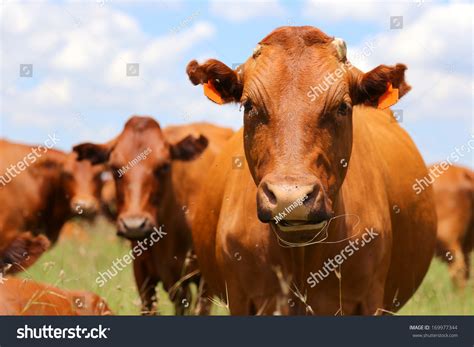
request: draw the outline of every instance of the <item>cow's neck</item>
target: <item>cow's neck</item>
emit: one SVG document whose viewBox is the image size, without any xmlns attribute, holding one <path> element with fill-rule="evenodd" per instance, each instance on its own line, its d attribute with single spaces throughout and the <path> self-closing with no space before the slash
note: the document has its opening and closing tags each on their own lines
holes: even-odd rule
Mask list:
<svg viewBox="0 0 474 347">
<path fill-rule="evenodd" d="M 307 279 L 309 271 L 313 271 L 324 264 L 324 261 L 335 256 L 340 250 L 341 245 L 346 243 L 324 243 L 347 239 L 348 235 L 347 225 L 351 223 L 350 218 L 346 213 L 342 191 L 341 189 L 334 204 L 335 218 L 329 223 L 326 239 L 322 233 L 314 242 L 318 240 L 323 241 L 303 247 L 296 247 L 290 248 L 292 277 L 297 288 L 302 289 L 307 286 Z"/>
<path fill-rule="evenodd" d="M 162 208 L 158 209 L 157 215 L 158 214 L 157 219 L 159 223 L 164 225 L 165 230 L 172 232 L 180 232 L 185 231 L 187 226 L 186 215 L 186 209 L 182 202 L 178 198 L 175 190 L 171 179 L 169 183 L 169 188 L 163 197 Z"/>
</svg>

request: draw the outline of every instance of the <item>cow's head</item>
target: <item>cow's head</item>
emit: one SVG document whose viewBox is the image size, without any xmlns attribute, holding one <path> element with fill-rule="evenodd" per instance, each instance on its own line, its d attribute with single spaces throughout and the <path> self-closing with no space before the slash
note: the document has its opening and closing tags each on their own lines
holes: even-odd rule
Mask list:
<svg viewBox="0 0 474 347">
<path fill-rule="evenodd" d="M 169 143 L 165 137 L 158 123 L 153 118 L 134 116 L 126 123 L 122 132 L 118 137 L 106 144 L 99 145 L 97 144 L 85 143 L 74 147 L 74 151 L 78 153 L 79 160 L 87 159 L 94 163 L 107 163 L 114 176 L 116 188 L 117 210 L 117 235 L 130 239 L 142 239 L 146 237 L 153 231 L 153 227 L 160 224 L 161 213 L 172 201 L 171 165 L 173 160 L 194 160 L 207 146 L 207 138 L 203 136 L 196 138 L 190 135 L 184 138 L 177 143 Z"/>
<path fill-rule="evenodd" d="M 288 235 L 313 235 L 321 229 L 333 215 L 337 197 L 346 173 L 352 147 L 352 111 L 354 106 L 362 104 L 376 106 L 379 100 L 386 97 L 389 85 L 398 90 L 400 97 L 411 89 L 404 81 L 405 66 L 400 64 L 392 67 L 381 65 L 366 74 L 347 63 L 345 42 L 340 39 L 333 39 L 314 27 L 282 27 L 274 31 L 259 43 L 250 58 L 235 70 L 212 58 L 202 65 L 192 60 L 187 67 L 187 72 L 192 84 L 204 84 L 207 97 L 218 103 L 237 102 L 244 108 L 244 143 L 246 156 L 252 176 L 258 187 L 257 202 L 259 219 L 263 222 L 273 222 L 276 216 L 284 219 L 277 224 L 279 231 Z"/>
<path fill-rule="evenodd" d="M 103 183 L 101 178 L 104 168 L 102 165 L 93 165 L 87 161 L 77 161 L 77 153 L 70 153 L 67 157 L 63 166 L 62 175 L 63 184 L 65 185 L 66 194 L 70 202 L 70 208 L 75 215 L 87 217 L 93 217 L 99 212 L 100 202 L 100 195 Z"/>
<path fill-rule="evenodd" d="M 30 172 L 39 179 L 43 179 L 48 185 L 53 184 L 58 188 L 65 201 L 69 206 L 72 215 L 87 218 L 91 218 L 95 216 L 99 210 L 100 192 L 102 187 L 101 174 L 104 169 L 104 166 L 94 166 L 87 162 L 77 162 L 75 153 L 66 154 L 62 152 L 51 149 L 37 160 L 30 169 Z"/>
</svg>

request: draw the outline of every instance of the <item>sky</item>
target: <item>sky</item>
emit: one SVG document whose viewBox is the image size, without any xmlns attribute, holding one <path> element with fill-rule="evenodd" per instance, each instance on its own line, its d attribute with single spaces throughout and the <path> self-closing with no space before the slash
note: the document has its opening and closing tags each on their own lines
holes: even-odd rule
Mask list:
<svg viewBox="0 0 474 347">
<path fill-rule="evenodd" d="M 44 142 L 53 133 L 60 138 L 59 149 L 70 150 L 72 145 L 86 141 L 104 142 L 118 134 L 129 117 L 134 114 L 154 116 L 163 126 L 200 121 L 206 121 L 238 129 L 242 124 L 243 116 L 237 105 L 217 106 L 203 97 L 202 88 L 192 86 L 185 72 L 186 64 L 194 58 L 201 62 L 209 58 L 217 58 L 231 67 L 243 62 L 251 55 L 256 44 L 275 28 L 286 25 L 309 25 L 317 27 L 329 35 L 345 39 L 349 61 L 365 72 L 381 64 L 407 64 L 406 79 L 413 89 L 391 109 L 402 111 L 401 124 L 415 141 L 427 163 L 441 161 L 473 138 L 473 6 L 471 2 L 414 0 L 408 1 L 155 1 L 92 0 L 88 1 L 24 1 L 2 0 L 0 7 L 1 40 L 0 71 L 0 136 L 14 141 L 38 144 Z M 459 163 L 474 168 L 473 152 L 465 152 Z M 127 76 L 127 64 L 138 64 L 138 76 Z"/>
</svg>

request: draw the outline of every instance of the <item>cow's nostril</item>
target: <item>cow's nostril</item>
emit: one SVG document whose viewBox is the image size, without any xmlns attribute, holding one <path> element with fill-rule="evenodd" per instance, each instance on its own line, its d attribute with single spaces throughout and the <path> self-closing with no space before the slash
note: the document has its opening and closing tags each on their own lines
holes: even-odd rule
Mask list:
<svg viewBox="0 0 474 347">
<path fill-rule="evenodd" d="M 303 197 L 303 204 L 308 207 L 309 207 L 313 206 L 315 202 L 320 190 L 320 186 L 316 184 L 317 185 L 314 185 L 313 189 Z"/>
<path fill-rule="evenodd" d="M 128 217 L 126 218 L 122 218 L 119 220 L 121 224 L 126 230 L 131 231 L 143 230 L 146 228 L 147 224 L 147 218 L 145 217 Z"/>
<path fill-rule="evenodd" d="M 262 188 L 264 193 L 268 200 L 271 204 L 276 205 L 277 203 L 277 199 L 273 191 L 269 188 L 268 184 L 264 184 Z"/>
<path fill-rule="evenodd" d="M 270 180 L 268 178 L 262 182 L 257 195 L 257 206 L 259 219 L 263 222 L 270 222 L 272 218 L 277 220 L 304 221 L 310 220 L 312 215 L 317 211 L 324 208 L 324 190 L 316 177 L 309 177 L 289 176 L 284 178 L 274 177 Z"/>
</svg>

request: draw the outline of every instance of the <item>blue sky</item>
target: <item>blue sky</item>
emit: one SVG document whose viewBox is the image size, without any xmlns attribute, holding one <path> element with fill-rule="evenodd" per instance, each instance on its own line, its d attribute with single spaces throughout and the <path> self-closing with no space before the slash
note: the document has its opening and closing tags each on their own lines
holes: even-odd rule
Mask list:
<svg viewBox="0 0 474 347">
<path fill-rule="evenodd" d="M 467 143 L 473 133 L 472 36 L 472 4 L 467 2 L 389 1 L 261 1 L 257 2 L 213 1 L 190 1 L 186 2 L 94 0 L 86 2 L 4 1 L 0 8 L 1 31 L 1 136 L 20 142 L 41 143 L 54 131 L 60 138 L 61 149 L 69 150 L 71 145 L 85 141 L 106 141 L 118 133 L 131 114 L 151 114 L 164 125 L 204 120 L 237 128 L 242 124 L 242 115 L 236 105 L 218 106 L 206 101 L 200 88 L 194 87 L 188 82 L 184 70 L 190 59 L 218 58 L 229 65 L 240 63 L 246 60 L 259 40 L 275 28 L 284 25 L 314 25 L 330 35 L 343 38 L 347 42 L 350 61 L 365 71 L 381 64 L 404 63 L 408 65 L 407 79 L 414 89 L 394 108 L 403 110 L 402 126 L 407 129 L 419 147 L 427 162 L 442 160 L 458 147 Z M 139 77 L 126 77 L 126 63 L 140 63 Z M 33 64 L 33 77 L 19 77 L 20 64 Z M 403 29 L 390 29 L 390 16 L 403 16 Z M 473 167 L 473 153 L 466 153 L 460 163 Z M 374 47 L 368 55 L 360 57 L 364 47 Z"/>
</svg>

